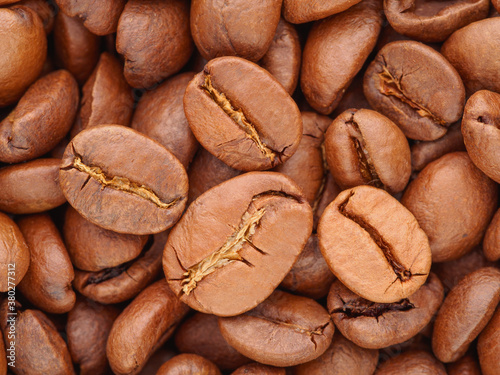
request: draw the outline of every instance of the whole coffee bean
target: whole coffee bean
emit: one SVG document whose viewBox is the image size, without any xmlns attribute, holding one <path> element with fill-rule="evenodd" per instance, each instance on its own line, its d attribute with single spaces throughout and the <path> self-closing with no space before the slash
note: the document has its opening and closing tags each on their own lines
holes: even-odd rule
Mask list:
<svg viewBox="0 0 500 375">
<path fill-rule="evenodd" d="M 287 21 L 297 24 L 313 21 L 325 18 L 333 14 L 342 12 L 349 8 L 355 4 L 360 2 L 362 0 L 327 0 L 319 2 L 310 2 L 306 0 L 284 0 L 283 5 L 283 15 Z"/>
<path fill-rule="evenodd" d="M 66 329 L 69 350 L 74 363 L 78 365 L 80 370 L 80 375 L 104 375 L 109 373 L 109 367 L 106 355 L 106 342 L 113 323 L 120 312 L 115 306 L 104 306 L 92 301 L 79 297 L 74 307 L 68 314 L 68 319 Z"/>
<path fill-rule="evenodd" d="M 500 308 L 498 308 L 488 324 L 482 332 L 479 337 L 477 345 L 477 349 L 479 357 L 481 369 L 484 375 L 494 375 L 498 373 L 499 367 L 498 367 L 500 355 L 500 335 L 498 334 L 500 331 Z"/>
<path fill-rule="evenodd" d="M 284 368 L 280 368 L 266 365 L 255 362 L 243 366 L 234 371 L 231 375 L 286 375 L 286 371 Z"/>
<path fill-rule="evenodd" d="M 215 364 L 199 355 L 193 354 L 180 354 L 169 360 L 160 367 L 156 375 L 220 375 L 221 373 Z"/>
<path fill-rule="evenodd" d="M 153 90 L 146 92 L 141 98 L 134 113 L 131 127 L 135 129 L 160 143 L 177 157 L 182 164 L 187 169 L 198 148 L 198 143 L 191 131 L 184 113 L 183 103 L 183 99 L 187 85 L 195 73 L 187 72 L 175 76 L 167 80 L 158 87 Z"/>
<path fill-rule="evenodd" d="M 415 39 L 426 42 L 439 42 L 443 41 L 455 31 L 473 22 L 487 17 L 489 9 L 489 0 L 476 0 L 465 2 L 458 0 L 442 2 L 429 2 L 418 0 L 396 1 L 398 0 L 384 0 L 384 11 L 388 21 L 397 32 Z"/>
<path fill-rule="evenodd" d="M 6 292 L 19 284 L 25 275 L 28 269 L 30 261 L 30 255 L 28 247 L 22 234 L 16 223 L 6 215 L 0 212 L 0 286 L 0 292 Z"/>
<path fill-rule="evenodd" d="M 493 315 L 500 300 L 500 270 L 492 267 L 485 267 L 467 275 L 452 289 L 445 299 L 439 311 L 435 321 L 432 339 L 432 345 L 433 351 L 437 358 L 446 363 L 455 361 L 464 355 L 472 341 L 478 336 Z"/>
<path fill-rule="evenodd" d="M 113 372 L 118 375 L 133 374 L 139 372 L 151 355 L 170 337 L 181 320 L 190 309 L 173 294 L 165 280 L 161 280 L 151 285 L 139 294 L 116 319 L 111 329 L 107 343 L 106 353 Z"/>
<path fill-rule="evenodd" d="M 219 324 L 222 334 L 229 344 L 244 355 L 261 363 L 276 366 L 291 366 L 307 362 L 316 358 L 323 354 L 330 345 L 335 329 L 326 310 L 319 304 L 312 299 L 296 296 L 277 290 L 263 302 L 253 309 L 240 316 L 219 318 Z"/>
<path fill-rule="evenodd" d="M 448 375 L 481 375 L 481 371 L 478 363 L 476 359 L 471 355 L 466 355 L 452 364 L 447 365 L 447 369 Z"/>
<path fill-rule="evenodd" d="M 379 355 L 378 350 L 366 349 L 358 346 L 345 338 L 337 331 L 334 336 L 332 343 L 325 353 L 319 357 L 309 362 L 295 367 L 294 375 L 313 375 L 332 374 L 355 375 L 372 375 L 376 368 Z"/>
<path fill-rule="evenodd" d="M 103 125 L 83 130 L 69 143 L 64 154 L 60 170 L 60 183 L 67 200 L 83 217 L 95 224 L 112 231 L 140 235 L 160 232 L 172 226 L 180 217 L 186 204 L 188 188 L 187 174 L 181 163 L 171 153 L 158 143 L 134 130 L 118 125 Z"/>
<path fill-rule="evenodd" d="M 140 88 L 150 87 L 180 70 L 188 60 L 193 50 L 193 44 L 189 29 L 189 4 L 182 0 L 132 0 L 127 2 L 119 20 L 116 41 L 116 50 L 124 57 L 125 63 L 124 75 L 129 84 L 133 87 Z"/>
<path fill-rule="evenodd" d="M 472 162 L 466 152 L 455 152 L 443 156 L 425 167 L 415 180 L 410 183 L 401 200 L 402 204 L 411 211 L 428 237 L 432 253 L 432 261 L 437 262 L 448 261 L 456 259 L 467 253 L 480 243 L 487 227 L 494 213 L 498 201 L 497 185 L 479 170 Z"/>
<path fill-rule="evenodd" d="M 244 0 L 216 1 L 193 0 L 191 6 L 191 31 L 195 43 L 202 56 L 207 60 L 223 56 L 238 56 L 251 61 L 257 61 L 262 58 L 271 45 L 280 18 L 281 6 L 281 0 L 264 0 L 249 3 Z"/>
<path fill-rule="evenodd" d="M 386 116 L 399 126 L 407 137 L 418 140 L 434 140 L 443 136 L 450 125 L 460 119 L 464 107 L 465 97 L 465 90 L 459 75 L 452 65 L 440 54 L 430 47 L 414 41 L 396 41 L 385 46 L 381 49 L 366 71 L 364 81 L 364 94 L 373 108 Z"/>
<path fill-rule="evenodd" d="M 474 164 L 488 176 L 500 184 L 500 144 L 500 94 L 485 90 L 481 90 L 472 95 L 467 102 L 464 112 L 462 123 L 462 132 L 467 152 Z"/>
<path fill-rule="evenodd" d="M 500 259 L 500 209 L 497 211 L 487 229 L 484 239 L 483 244 L 484 254 L 486 258 L 490 261 L 496 261 Z"/>
<path fill-rule="evenodd" d="M 48 152 L 58 144 L 69 130 L 73 122 L 78 106 L 79 95 L 77 83 L 71 74 L 63 69 L 49 74 L 39 79 L 28 89 L 12 112 L 0 124 L 0 161 L 8 163 L 17 163 L 38 157 Z"/>
<path fill-rule="evenodd" d="M 407 184 L 411 173 L 411 156 L 408 142 L 402 131 L 391 121 L 384 116 L 374 111 L 366 109 L 348 109 L 333 121 L 325 136 L 325 150 L 329 168 L 335 180 L 341 188 L 345 189 L 361 185 L 369 185 L 384 189 L 393 194 L 402 191 Z"/>
<path fill-rule="evenodd" d="M 116 233 L 102 228 L 86 220 L 75 210 L 70 205 L 66 212 L 63 232 L 66 245 L 73 264 L 78 268 L 85 271 L 99 271 L 108 268 L 113 268 L 136 258 L 142 251 L 148 240 L 148 235 L 140 236 Z"/>
<path fill-rule="evenodd" d="M 5 299 L 0 306 L 0 327 L 3 333 L 6 347 L 15 346 L 15 366 L 14 370 L 16 374 L 44 375 L 48 374 L 55 375 L 75 375 L 70 355 L 65 342 L 50 319 L 40 311 L 30 309 L 22 310 L 22 306 L 16 302 L 15 305 L 9 304 L 9 300 Z M 9 337 L 8 333 L 11 325 L 8 321 L 9 314 L 16 314 L 15 325 L 15 333 L 14 337 Z"/>
<path fill-rule="evenodd" d="M 299 187 L 290 178 L 275 172 L 253 172 L 236 177 L 209 190 L 190 205 L 182 218 L 170 233 L 163 256 L 163 268 L 170 286 L 180 299 L 196 310 L 221 316 L 234 316 L 250 310 L 269 296 L 290 270 L 312 231 L 312 212 Z M 283 242 L 282 233 L 287 233 L 287 240 Z"/>
<path fill-rule="evenodd" d="M 451 35 L 443 45 L 441 51 L 444 56 L 455 68 L 463 79 L 468 95 L 470 95 L 479 90 L 485 89 L 491 91 L 500 92 L 500 45 L 498 41 L 500 37 L 500 18 L 496 17 L 475 22 L 458 30 Z"/>
<path fill-rule="evenodd" d="M 397 302 L 413 294 L 424 284 L 431 266 L 431 253 L 426 235 L 410 212 L 394 198 L 383 190 L 368 186 L 359 186 L 340 193 L 324 212 L 320 220 L 318 228 L 320 248 L 331 270 L 343 284 L 355 293 L 371 302 L 390 303 Z M 387 217 L 389 211 L 391 216 Z"/>
<path fill-rule="evenodd" d="M 118 23 L 118 20 L 126 2 L 125 0 L 101 0 L 96 3 L 90 0 L 85 1 L 77 0 L 55 0 L 62 12 L 71 17 L 77 16 L 82 20 L 85 27 L 94 34 L 99 35 L 104 35 L 116 32 Z"/>
<path fill-rule="evenodd" d="M 56 14 L 57 10 L 53 3 L 51 4 L 44 0 L 23 0 L 16 5 L 26 6 L 36 12 L 42 21 L 45 32 L 48 36 L 50 34 L 53 28 Z"/>
<path fill-rule="evenodd" d="M 0 185 L 2 188 L 0 191 L 0 210 L 11 213 L 18 214 L 37 213 L 52 209 L 66 202 L 59 183 L 59 168 L 61 163 L 61 159 L 44 159 L 40 158 L 24 163 L 5 167 L 0 170 Z"/>
<path fill-rule="evenodd" d="M 287 160 L 297 150 L 302 134 L 302 123 L 297 105 L 275 78 L 269 73 L 255 64 L 237 57 L 222 57 L 210 61 L 201 72 L 197 74 L 187 87 L 184 99 L 184 110 L 192 131 L 202 146 L 232 168 L 248 171 L 269 169 Z"/>
<path fill-rule="evenodd" d="M 420 375 L 424 374 L 435 375 L 446 375 L 446 371 L 444 365 L 437 360 L 432 354 L 424 351 L 409 351 L 390 359 L 380 365 L 379 369 L 375 373 L 375 375 L 397 375 L 401 374 L 410 375 Z"/>
<path fill-rule="evenodd" d="M 357 4 L 341 14 L 330 17 L 315 23 L 309 34 L 303 53 L 303 62 L 301 70 L 301 88 L 308 102 L 314 109 L 323 114 L 330 114 L 339 103 L 345 91 L 355 76 L 359 72 L 368 56 L 374 47 L 382 25 L 381 9 L 382 5 L 380 0 L 368 0 Z"/>
<path fill-rule="evenodd" d="M 176 332 L 175 339 L 175 344 L 179 351 L 183 353 L 192 353 L 203 357 L 211 361 L 222 370 L 233 370 L 251 361 L 251 360 L 241 354 L 228 344 L 221 334 L 218 323 L 218 318 L 215 316 L 201 313 L 197 313 L 183 323 Z"/>
<path fill-rule="evenodd" d="M 429 323 L 441 304 L 444 297 L 444 291 L 443 286 L 435 274 L 431 273 L 426 283 L 419 288 L 414 294 L 395 303 L 376 303 L 368 301 L 358 296 L 349 290 L 338 281 L 334 282 L 328 296 L 328 309 L 335 324 L 345 337 L 361 347 L 372 349 L 378 349 L 404 342 L 417 334 Z"/>
<path fill-rule="evenodd" d="M 47 53 L 47 42 L 46 37 L 41 20 L 35 12 L 27 7 L 15 5 L 9 8 L 0 8 L 0 51 L 2 51 L 0 62 L 0 107 L 6 106 L 15 103 L 22 95 L 27 88 L 34 82 L 41 72 Z"/>
<path fill-rule="evenodd" d="M 91 74 L 99 58 L 99 37 L 93 34 L 85 28 L 79 19 L 66 16 L 63 12 L 59 12 L 56 16 L 53 35 L 55 54 L 59 65 L 68 70 L 75 78 L 80 85 L 83 85 Z"/>
</svg>

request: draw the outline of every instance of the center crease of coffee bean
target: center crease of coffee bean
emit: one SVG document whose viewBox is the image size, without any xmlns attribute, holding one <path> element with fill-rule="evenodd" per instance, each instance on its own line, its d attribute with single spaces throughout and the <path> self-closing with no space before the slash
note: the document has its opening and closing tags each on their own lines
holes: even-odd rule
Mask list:
<svg viewBox="0 0 500 375">
<path fill-rule="evenodd" d="M 330 314 L 338 313 L 343 314 L 345 318 L 369 317 L 373 317 L 377 319 L 385 313 L 392 311 L 408 311 L 416 307 L 406 298 L 394 303 L 379 303 L 364 301 L 352 301 L 346 302 L 339 296 L 343 304 L 344 305 L 340 308 L 333 309 Z"/>
</svg>

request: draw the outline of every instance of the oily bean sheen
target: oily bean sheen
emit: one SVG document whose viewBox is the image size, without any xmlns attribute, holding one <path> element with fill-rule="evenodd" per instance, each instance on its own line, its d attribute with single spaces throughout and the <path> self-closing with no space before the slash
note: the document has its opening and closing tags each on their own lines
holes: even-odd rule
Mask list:
<svg viewBox="0 0 500 375">
<path fill-rule="evenodd" d="M 278 81 L 269 73 L 255 64 L 237 57 L 222 57 L 210 61 L 201 72 L 197 74 L 187 87 L 184 99 L 184 108 L 191 130 L 202 146 L 215 156 L 231 167 L 245 171 L 269 169 L 287 160 L 297 150 L 302 134 L 302 122 L 298 107 Z"/>
<path fill-rule="evenodd" d="M 328 129 L 325 138 L 325 149 L 329 168 L 336 182 L 344 189 L 360 185 L 369 185 L 384 189 L 391 193 L 401 192 L 407 184 L 411 173 L 411 156 L 408 142 L 402 131 L 390 120 L 384 116 L 374 111 L 366 109 L 349 109 L 336 118 Z"/>
<path fill-rule="evenodd" d="M 325 0 L 316 2 L 312 2 L 307 0 L 284 0 L 283 5 L 283 14 L 286 20 L 292 23 L 297 24 L 313 21 L 325 18 L 333 14 L 339 13 L 362 1 L 360 0 Z"/>
<path fill-rule="evenodd" d="M 488 176 L 500 184 L 500 93 L 497 93 L 485 90 L 481 90 L 473 94 L 466 103 L 462 124 L 462 132 L 467 152 L 474 164 Z"/>
<path fill-rule="evenodd" d="M 460 119 L 465 102 L 465 90 L 459 75 L 452 65 L 440 54 L 430 47 L 414 41 L 397 41 L 388 44 L 381 49 L 366 71 L 364 79 L 364 94 L 373 108 L 386 116 L 399 126 L 407 137 L 418 140 L 434 140 L 443 136 L 446 132 L 449 125 Z"/>
<path fill-rule="evenodd" d="M 492 267 L 485 267 L 471 273 L 466 276 L 449 292 L 440 309 L 434 324 L 432 339 L 432 349 L 437 358 L 446 363 L 455 361 L 464 355 L 472 341 L 476 338 L 486 325 L 493 315 L 500 300 L 500 270 Z"/>
<path fill-rule="evenodd" d="M 497 185 L 479 170 L 472 162 L 466 152 L 455 152 L 443 156 L 439 159 L 427 165 L 409 185 L 400 202 L 411 211 L 428 237 L 434 263 L 457 259 L 470 251 L 481 242 L 488 224 L 494 214 L 498 199 L 498 190 Z"/>
<path fill-rule="evenodd" d="M 446 375 L 447 373 L 443 364 L 436 360 L 433 355 L 425 351 L 409 351 L 392 358 L 381 364 L 379 368 L 375 373 L 375 375 L 398 375 L 402 374 L 409 375 Z"/>
<path fill-rule="evenodd" d="M 489 225 L 484 238 L 483 245 L 484 254 L 487 259 L 491 261 L 497 261 L 500 257 L 500 208 L 495 214 L 490 224 Z"/>
<path fill-rule="evenodd" d="M 82 131 L 68 144 L 63 157 L 60 172 L 60 181 L 62 189 L 69 203 L 87 220 L 106 229 L 121 233 L 138 234 L 158 233 L 172 226 L 179 218 L 186 204 L 188 188 L 187 174 L 181 163 L 168 151 L 158 143 L 132 129 L 117 125 L 102 125 Z"/>
<path fill-rule="evenodd" d="M 281 0 L 263 0 L 257 1 L 235 0 L 215 0 L 211 1 L 201 0 L 193 0 L 191 6 L 191 31 L 195 43 L 201 55 L 207 60 L 223 56 L 238 56 L 255 62 L 262 58 L 271 44 L 280 18 Z"/>
<path fill-rule="evenodd" d="M 276 366 L 291 366 L 307 362 L 316 358 L 323 354 L 331 344 L 335 328 L 326 310 L 322 306 L 312 299 L 297 296 L 276 290 L 270 297 L 253 309 L 240 316 L 233 317 L 219 318 L 219 324 L 222 334 L 229 344 L 241 353 L 261 363 Z"/>
<path fill-rule="evenodd" d="M 394 198 L 383 190 L 368 186 L 360 186 L 341 192 L 326 209 L 319 222 L 318 231 L 321 250 L 331 270 L 343 284 L 355 293 L 370 301 L 382 303 L 394 303 L 413 294 L 424 284 L 431 266 L 431 253 L 427 237 L 412 214 Z"/>
<path fill-rule="evenodd" d="M 286 375 L 286 369 L 277 367 L 269 366 L 255 362 L 242 366 L 230 374 L 233 375 Z"/>
<path fill-rule="evenodd" d="M 384 0 L 384 11 L 391 26 L 399 33 L 424 42 L 442 42 L 456 30 L 462 28 L 470 23 L 487 17 L 489 9 L 489 0 L 478 0 L 466 1 L 462 0 L 444 1 L 410 0 Z"/>
<path fill-rule="evenodd" d="M 215 364 L 203 357 L 195 354 L 185 354 L 187 353 L 178 355 L 164 363 L 158 370 L 157 375 L 220 375 L 221 373 Z"/>
<path fill-rule="evenodd" d="M 307 41 L 303 51 L 303 62 L 301 70 L 301 88 L 309 104 L 317 111 L 326 115 L 330 114 L 338 105 L 345 91 L 361 68 L 374 47 L 382 26 L 381 1 L 377 0 L 365 0 L 342 13 L 316 22 L 308 35 Z"/>
<path fill-rule="evenodd" d="M 497 308 L 495 313 L 484 330 L 482 332 L 479 337 L 477 347 L 481 369 L 484 375 L 493 375 L 498 374 L 500 353 L 500 308 Z"/>
<path fill-rule="evenodd" d="M 10 163 L 17 163 L 38 157 L 48 152 L 58 144 L 70 129 L 74 119 L 78 105 L 79 96 L 77 83 L 71 74 L 64 70 L 59 70 L 41 78 L 33 84 L 23 96 L 13 111 L 0 124 L 0 161 Z"/>
<path fill-rule="evenodd" d="M 163 268 L 170 286 L 180 299 L 196 310 L 221 316 L 234 316 L 250 310 L 269 296 L 291 269 L 312 231 L 312 211 L 299 187 L 290 178 L 275 172 L 253 172 L 236 177 L 209 190 L 191 204 L 182 218 L 170 233 L 163 256 Z"/>
<path fill-rule="evenodd" d="M 426 283 L 410 296 L 394 303 L 376 303 L 368 301 L 358 296 L 349 290 L 338 281 L 334 282 L 328 296 L 328 309 L 336 326 L 347 339 L 364 348 L 377 349 L 401 343 L 413 337 L 426 326 L 437 311 L 444 297 L 444 289 L 436 275 L 431 273 Z"/>
</svg>

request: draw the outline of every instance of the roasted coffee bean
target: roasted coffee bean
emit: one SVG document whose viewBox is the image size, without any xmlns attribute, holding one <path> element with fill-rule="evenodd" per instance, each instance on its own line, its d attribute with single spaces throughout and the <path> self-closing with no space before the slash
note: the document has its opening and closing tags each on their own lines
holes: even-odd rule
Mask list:
<svg viewBox="0 0 500 375">
<path fill-rule="evenodd" d="M 129 0 L 126 5 L 119 19 L 116 42 L 116 50 L 124 57 L 125 63 L 124 74 L 127 81 L 132 87 L 141 88 L 149 87 L 177 72 L 185 65 L 193 51 L 193 42 L 189 30 L 189 3 L 182 0 Z"/>
<path fill-rule="evenodd" d="M 349 290 L 338 281 L 334 282 L 328 296 L 328 309 L 336 326 L 347 339 L 364 348 L 377 349 L 404 342 L 414 336 L 424 328 L 430 321 L 439 308 L 444 297 L 444 291 L 443 286 L 435 274 L 430 273 L 426 283 L 419 288 L 416 292 L 408 297 L 394 303 L 376 303 L 368 301 L 358 296 Z"/>
<path fill-rule="evenodd" d="M 424 284 L 431 266 L 431 253 L 427 237 L 412 214 L 394 198 L 383 190 L 368 186 L 360 186 L 341 192 L 332 203 L 328 206 L 320 220 L 318 228 L 320 248 L 331 270 L 343 284 L 355 293 L 370 301 L 382 303 L 392 303 L 408 297 L 414 293 Z M 363 268 L 365 272 L 359 273 Z M 387 213 L 392 213 L 388 218 Z"/>
<path fill-rule="evenodd" d="M 280 368 L 266 365 L 254 362 L 256 363 L 251 363 L 243 366 L 234 371 L 231 375 L 286 375 L 286 371 L 284 368 Z"/>
<path fill-rule="evenodd" d="M 500 208 L 494 216 L 486 232 L 483 243 L 484 254 L 486 258 L 490 261 L 496 261 L 500 259 Z"/>
<path fill-rule="evenodd" d="M 15 103 L 22 95 L 25 91 L 37 78 L 41 72 L 47 53 L 47 42 L 42 22 L 36 13 L 27 7 L 15 5 L 9 8 L 0 8 L 0 50 L 2 54 L 0 61 L 0 107 L 6 106 Z"/>
<path fill-rule="evenodd" d="M 464 355 L 472 341 L 476 338 L 486 325 L 493 315 L 500 300 L 500 270 L 492 267 L 485 267 L 467 275 L 452 289 L 445 299 L 439 311 L 435 321 L 432 339 L 432 345 L 433 351 L 437 358 L 446 363 L 455 361 Z"/>
<path fill-rule="evenodd" d="M 428 141 L 437 139 L 443 136 L 450 125 L 460 119 L 465 103 L 465 90 L 459 75 L 452 65 L 440 54 L 430 47 L 414 41 L 396 41 L 385 46 L 381 49 L 366 71 L 364 81 L 364 94 L 373 108 L 386 116 L 397 124 L 408 138 Z"/>
<path fill-rule="evenodd" d="M 244 355 L 261 363 L 276 366 L 291 366 L 307 362 L 320 356 L 327 350 L 331 343 L 335 328 L 326 310 L 319 304 L 312 299 L 296 296 L 277 290 L 271 296 L 255 308 L 242 315 L 234 317 L 219 318 L 219 324 L 222 334 L 229 344 Z"/>
<path fill-rule="evenodd" d="M 255 62 L 262 58 L 271 45 L 280 18 L 281 0 L 263 0 L 256 2 L 248 2 L 244 0 L 216 1 L 193 0 L 191 6 L 191 31 L 195 43 L 201 55 L 207 60 L 223 56 L 238 56 Z"/>
<path fill-rule="evenodd" d="M 384 11 L 388 21 L 397 32 L 423 42 L 442 42 L 456 30 L 461 28 L 471 23 L 487 17 L 489 9 L 489 1 L 485 0 L 461 1 L 462 0 L 446 1 L 439 1 L 411 0 L 402 1 L 394 0 L 384 0 Z"/>
<path fill-rule="evenodd" d="M 178 355 L 179 353 L 173 349 L 172 350 L 168 344 L 159 348 L 148 360 L 146 364 L 143 368 L 137 375 L 147 375 L 156 374 L 160 367 L 167 361 Z"/>
<path fill-rule="evenodd" d="M 500 148 L 500 94 L 485 90 L 481 90 L 472 95 L 467 102 L 464 112 L 462 123 L 462 131 L 467 152 L 474 164 L 488 176 L 500 184 L 500 154 L 498 151 Z"/>
<path fill-rule="evenodd" d="M 295 368 L 294 375 L 313 375 L 332 374 L 355 375 L 372 375 L 376 368 L 379 356 L 378 350 L 366 349 L 358 346 L 345 338 L 337 331 L 335 334 L 331 345 L 323 355 L 307 363 L 300 365 Z"/>
<path fill-rule="evenodd" d="M 78 134 L 68 145 L 64 154 L 60 170 L 60 183 L 67 200 L 83 217 L 101 227 L 121 233 L 140 234 L 158 233 L 172 226 L 180 217 L 186 204 L 188 188 L 187 174 L 181 163 L 168 151 L 158 143 L 134 130 L 118 125 L 104 125 L 87 129 Z"/>
<path fill-rule="evenodd" d="M 369 185 L 384 189 L 393 194 L 400 192 L 406 187 L 411 173 L 411 156 L 408 142 L 402 131 L 390 120 L 384 116 L 374 111 L 366 109 L 349 109 L 336 118 L 329 127 L 325 137 L 325 148 L 329 169 L 338 185 L 345 189 L 361 185 Z"/>
<path fill-rule="evenodd" d="M 292 23 L 299 24 L 317 20 L 325 18 L 333 14 L 339 13 L 344 11 L 362 0 L 326 0 L 319 2 L 310 2 L 306 0 L 284 0 L 283 5 L 283 14 L 286 20 Z"/>
<path fill-rule="evenodd" d="M 21 1 L 19 0 L 0 0 L 0 5 L 2 6 L 14 3 Z"/>
<path fill-rule="evenodd" d="M 330 114 L 339 103 L 345 91 L 355 76 L 359 72 L 368 56 L 374 47 L 382 26 L 381 1 L 377 0 L 366 0 L 342 13 L 316 22 L 310 32 L 303 53 L 303 62 L 301 70 L 301 88 L 308 102 L 314 109 L 323 114 Z"/>
<path fill-rule="evenodd" d="M 0 292 L 6 292 L 19 284 L 27 272 L 30 262 L 30 255 L 29 250 L 22 233 L 15 222 L 11 220 L 8 216 L 0 212 L 0 269 L 1 273 L 0 280 Z"/>
<path fill-rule="evenodd" d="M 390 359 L 380 365 L 379 369 L 375 373 L 375 375 L 397 375 L 401 374 L 410 375 L 420 375 L 424 374 L 435 375 L 446 375 L 446 370 L 443 364 L 438 361 L 432 354 L 424 351 L 408 351 Z"/>
<path fill-rule="evenodd" d="M 218 323 L 217 316 L 200 313 L 196 313 L 195 315 L 183 322 L 176 332 L 175 339 L 175 345 L 181 353 L 192 353 L 203 357 L 211 361 L 222 370 L 233 370 L 251 361 L 251 360 L 241 354 L 228 344 L 221 334 Z"/>
<path fill-rule="evenodd" d="M 472 162 L 466 152 L 457 152 L 448 154 L 429 164 L 420 173 L 415 180 L 410 183 L 401 200 L 402 204 L 411 211 L 424 231 L 428 236 L 434 262 L 450 261 L 459 258 L 470 251 L 481 242 L 487 227 L 497 207 L 498 191 L 497 185 L 479 170 Z"/>
<path fill-rule="evenodd" d="M 447 369 L 448 375 L 481 375 L 481 371 L 478 363 L 476 359 L 471 355 L 466 355 L 452 364 L 447 365 Z"/>
<path fill-rule="evenodd" d="M 208 360 L 196 354 L 181 354 L 168 361 L 160 367 L 156 375 L 220 375 L 221 373 L 215 364 Z"/>
<path fill-rule="evenodd" d="M 204 148 L 233 168 L 247 171 L 269 169 L 284 162 L 297 150 L 302 134 L 302 122 L 297 105 L 275 78 L 269 73 L 255 64 L 237 57 L 222 57 L 210 61 L 201 72 L 197 74 L 187 87 L 184 99 L 184 110 L 193 134 Z"/>
<path fill-rule="evenodd" d="M 0 185 L 2 188 L 0 191 L 0 210 L 11 213 L 18 214 L 37 213 L 52 209 L 66 202 L 59 183 L 59 168 L 61 163 L 61 159 L 36 159 L 28 162 L 5 167 L 0 170 Z"/>
<path fill-rule="evenodd" d="M 71 74 L 64 70 L 59 70 L 43 77 L 37 81 L 28 89 L 12 112 L 0 124 L 0 161 L 8 163 L 16 163 L 32 159 L 41 156 L 49 151 L 59 143 L 69 130 L 73 122 L 78 105 L 79 96 L 77 83 Z"/>
<path fill-rule="evenodd" d="M 50 34 L 53 28 L 56 14 L 57 10 L 53 3 L 51 4 L 45 0 L 23 0 L 16 5 L 26 6 L 36 12 L 42 21 L 45 32 L 48 36 Z"/>
<path fill-rule="evenodd" d="M 491 91 L 500 92 L 500 45 L 498 41 L 500 37 L 500 18 L 495 17 L 475 22 L 454 32 L 446 41 L 443 45 L 441 51 L 445 58 L 453 65 L 460 75 L 465 85 L 468 95 L 470 95 L 479 90 L 485 89 Z"/>
<path fill-rule="evenodd" d="M 165 280 L 160 280 L 147 288 L 138 295 L 116 319 L 111 329 L 107 343 L 106 353 L 113 372 L 118 375 L 133 374 L 139 372 L 151 355 L 170 337 L 181 320 L 190 309 L 173 294 Z"/>
<path fill-rule="evenodd" d="M 269 296 L 290 270 L 312 231 L 312 212 L 299 187 L 290 178 L 275 172 L 254 172 L 242 175 L 225 182 L 208 191 L 191 204 L 182 218 L 170 233 L 163 256 L 163 268 L 170 286 L 180 299 L 196 310 L 221 316 L 234 316 L 250 310 Z"/>
<path fill-rule="evenodd" d="M 497 308 L 496 312 L 480 335 L 478 340 L 477 347 L 482 373 L 485 375 L 494 375 L 498 373 L 499 367 L 498 367 L 500 355 L 500 335 L 498 334 L 500 331 L 500 308 Z"/>
<path fill-rule="evenodd" d="M 183 99 L 187 85 L 194 75 L 194 73 L 187 72 L 175 76 L 169 79 L 155 89 L 147 92 L 142 96 L 135 111 L 131 126 L 134 129 L 157 141 L 175 155 L 183 165 L 187 169 L 198 148 L 198 143 L 191 131 L 184 113 L 183 103 Z"/>
<path fill-rule="evenodd" d="M 500 0 L 492 0 L 492 3 L 493 7 L 498 11 L 496 12 L 500 12 Z"/>
</svg>

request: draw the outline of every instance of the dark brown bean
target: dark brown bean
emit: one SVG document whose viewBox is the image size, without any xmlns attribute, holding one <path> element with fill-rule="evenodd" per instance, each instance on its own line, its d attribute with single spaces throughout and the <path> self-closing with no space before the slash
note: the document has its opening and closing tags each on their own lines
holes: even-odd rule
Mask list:
<svg viewBox="0 0 500 375">
<path fill-rule="evenodd" d="M 286 375 L 286 371 L 284 368 L 280 368 L 266 365 L 255 362 L 243 366 L 234 371 L 231 375 Z"/>
<path fill-rule="evenodd" d="M 476 359 L 471 355 L 466 355 L 454 363 L 447 365 L 448 375 L 481 375 L 481 371 L 478 363 Z"/>
<path fill-rule="evenodd" d="M 500 259 L 500 209 L 497 211 L 488 227 L 484 238 L 483 245 L 484 254 L 486 258 L 490 261 L 496 261 Z"/>
<path fill-rule="evenodd" d="M 492 0 L 492 3 L 493 7 L 498 11 L 496 12 L 500 12 L 500 0 Z"/>
<path fill-rule="evenodd" d="M 284 0 L 283 5 L 283 14 L 286 20 L 292 23 L 299 24 L 317 20 L 325 18 L 333 14 L 339 13 L 344 11 L 362 0 L 326 0 L 318 2 L 310 2 L 306 0 Z"/>
<path fill-rule="evenodd" d="M 498 308 L 486 327 L 481 333 L 478 340 L 477 347 L 482 373 L 485 375 L 494 375 L 498 373 L 499 367 L 498 367 L 500 355 L 500 335 L 497 333 L 500 332 L 500 308 Z"/>
<path fill-rule="evenodd" d="M 375 373 L 375 375 L 397 375 L 401 374 L 410 375 L 420 375 L 424 374 L 433 375 L 446 375 L 446 371 L 444 365 L 437 360 L 432 354 L 424 351 L 408 351 L 390 359 L 383 363 Z"/>
<path fill-rule="evenodd" d="M 17 4 L 19 5 L 26 6 L 34 11 L 38 14 L 42 21 L 45 32 L 48 36 L 50 34 L 53 28 L 57 11 L 57 10 L 53 3 L 52 4 L 45 0 L 23 0 Z"/>
<path fill-rule="evenodd" d="M 220 375 L 221 373 L 215 364 L 199 355 L 193 354 L 180 354 L 169 360 L 160 367 L 156 375 Z"/>
</svg>

